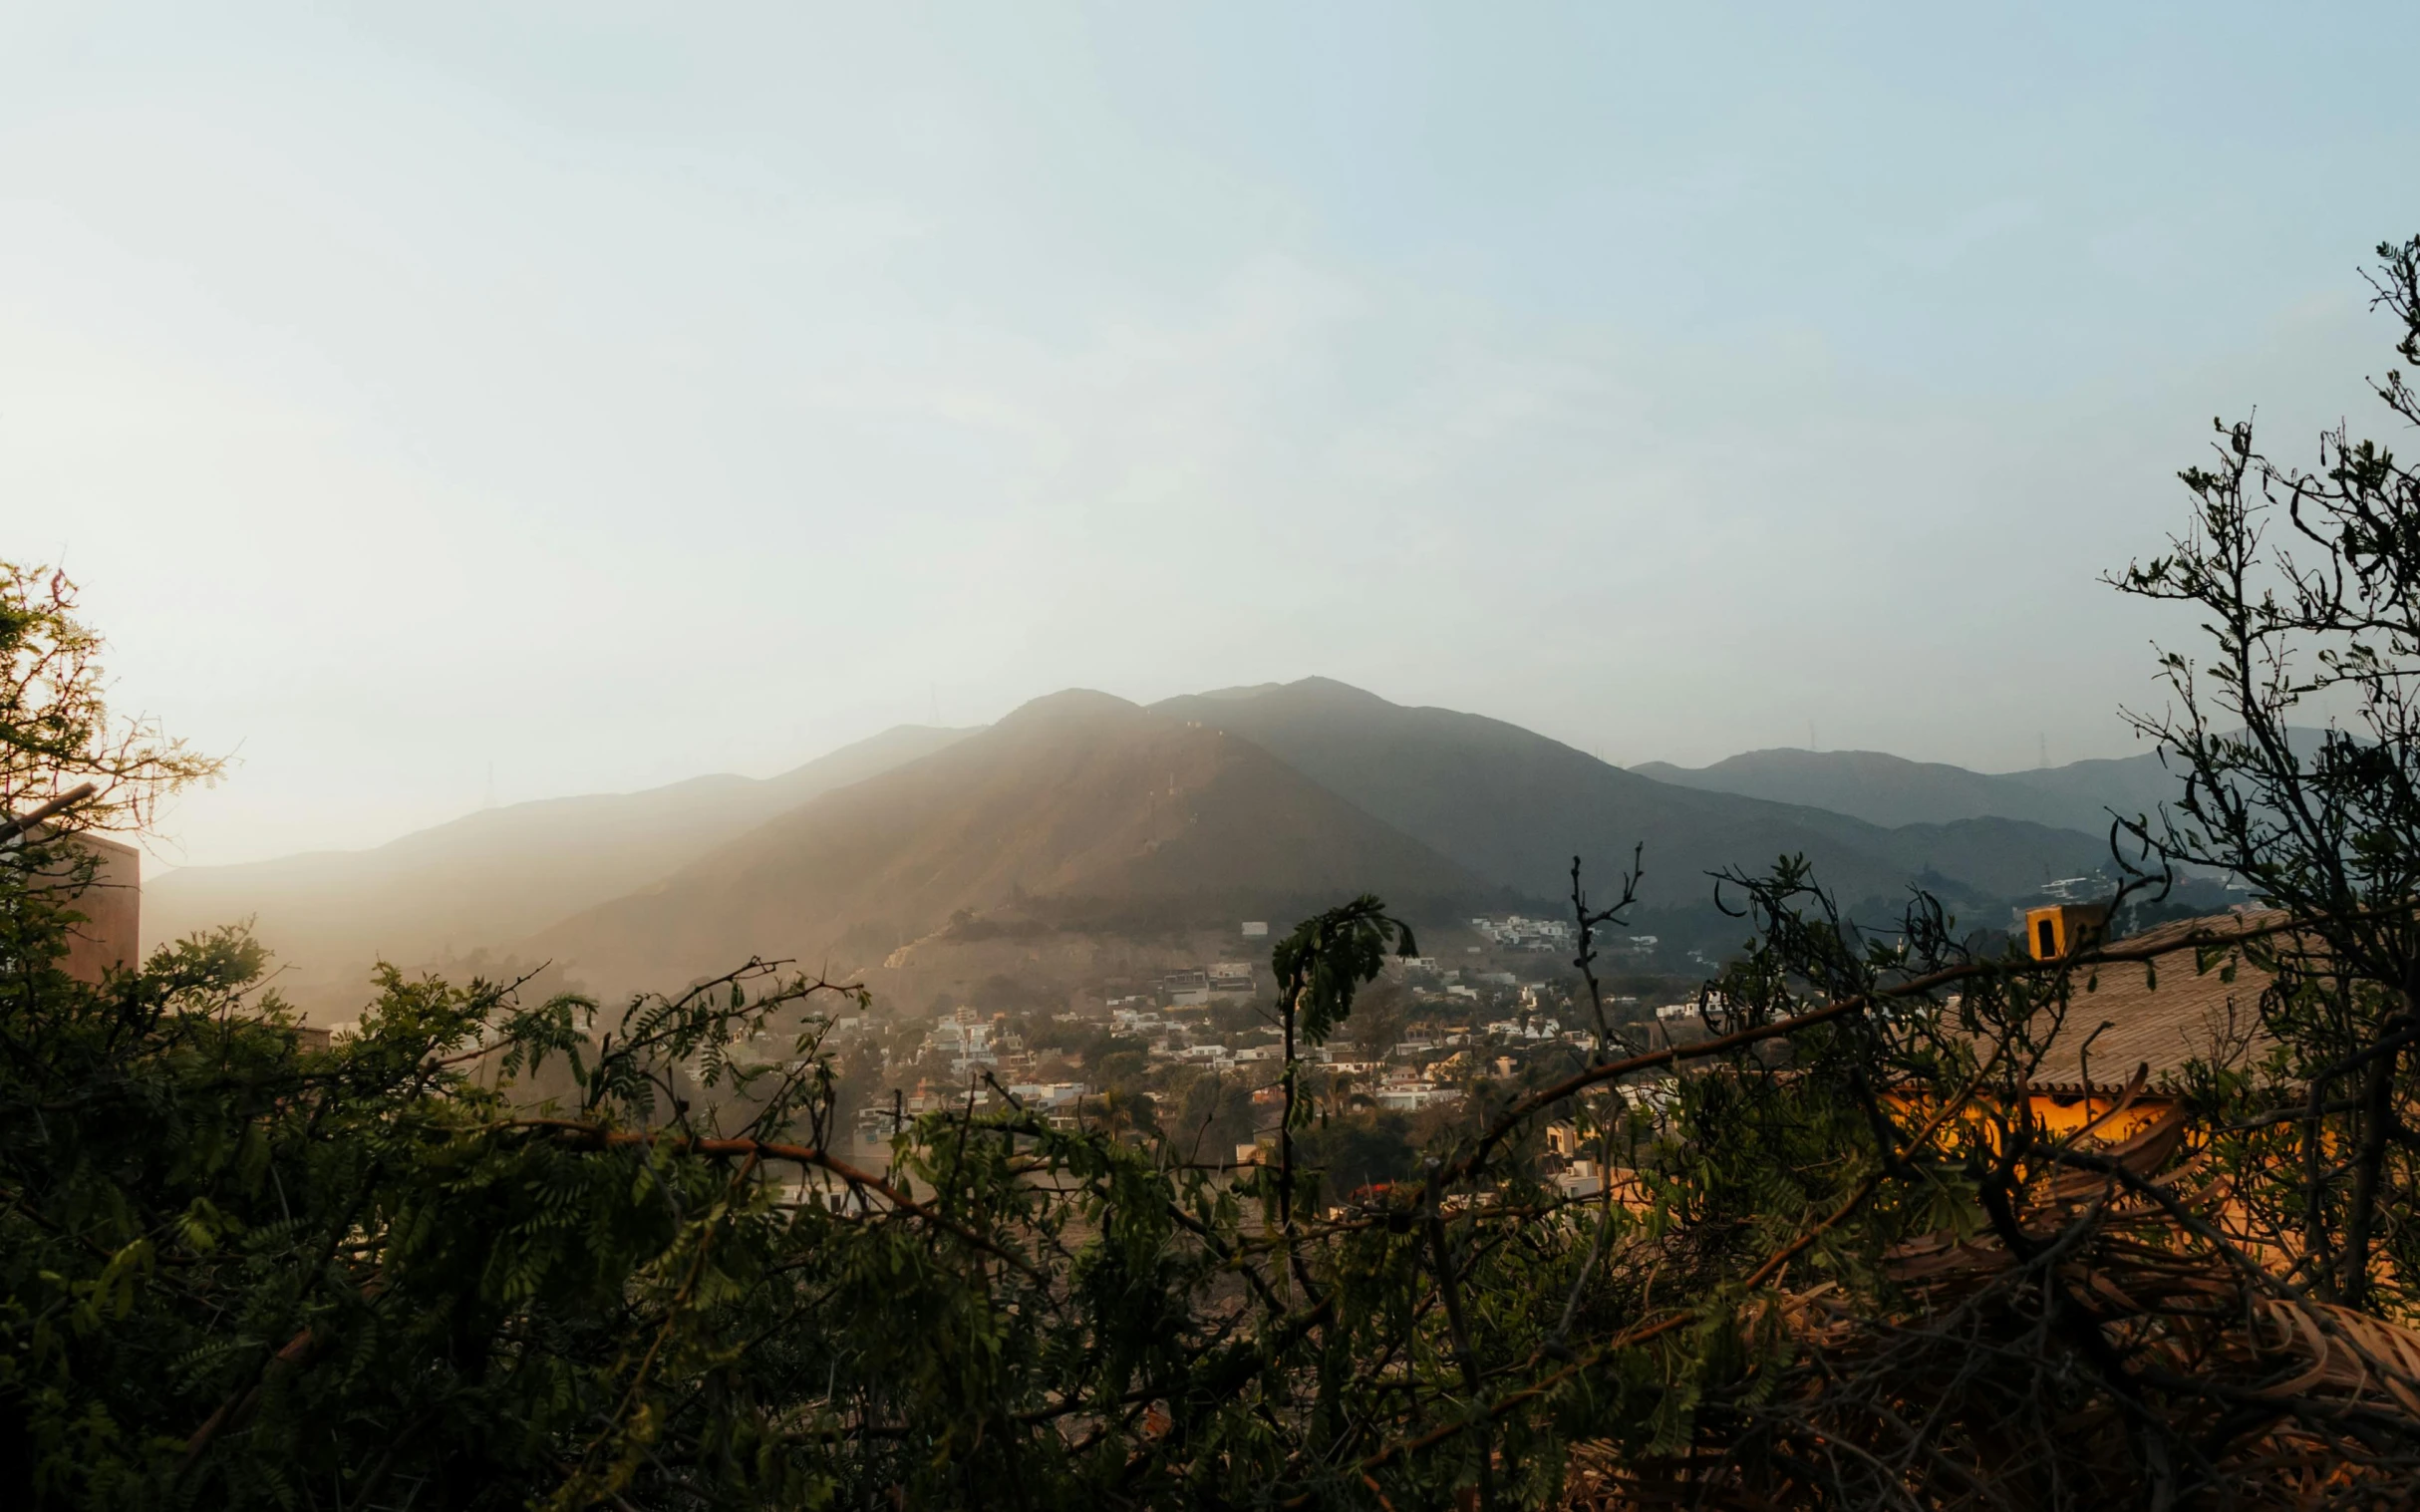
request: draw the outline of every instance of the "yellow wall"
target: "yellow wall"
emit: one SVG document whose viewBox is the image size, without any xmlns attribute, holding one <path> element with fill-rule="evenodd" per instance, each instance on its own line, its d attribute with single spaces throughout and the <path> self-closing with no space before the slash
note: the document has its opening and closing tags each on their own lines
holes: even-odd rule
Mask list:
<svg viewBox="0 0 2420 1512">
<path fill-rule="evenodd" d="M 2102 936 L 2107 911 L 2101 905 L 2058 905 L 2030 910 L 2025 915 L 2026 948 L 2032 958 L 2038 960 L 2057 959 L 2098 943 Z"/>
<path fill-rule="evenodd" d="M 2116 1090 L 2098 1090 L 2088 1093 L 2036 1091 L 2027 1096 L 2027 1110 L 2033 1121 L 2052 1137 L 2066 1137 L 2115 1110 L 2123 1099 Z M 2094 1127 L 2091 1137 L 2101 1143 L 2116 1143 L 2133 1135 L 2171 1111 L 2176 1099 L 2162 1093 L 2139 1094 L 2132 1103 Z M 1883 1099 L 1900 1116 L 1919 1120 L 1930 1117 L 1934 1106 L 1931 1098 L 1893 1093 Z M 1969 1124 L 1987 1125 L 1992 1108 L 1978 1100 L 1961 1111 L 1961 1120 Z"/>
</svg>

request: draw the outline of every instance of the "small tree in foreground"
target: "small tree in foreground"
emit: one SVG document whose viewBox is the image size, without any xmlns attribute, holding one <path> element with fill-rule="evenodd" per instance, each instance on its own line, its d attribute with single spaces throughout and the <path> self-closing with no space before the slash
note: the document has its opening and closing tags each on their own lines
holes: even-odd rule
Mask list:
<svg viewBox="0 0 2420 1512">
<path fill-rule="evenodd" d="M 2405 1315 L 2420 1301 L 2420 1124 L 2414 1121 L 2420 1020 L 2420 476 L 2387 447 L 2337 428 L 2320 436 L 2311 468 L 2271 459 L 2249 421 L 2222 425 L 2214 463 L 2181 474 L 2195 500 L 2191 524 L 2164 553 L 2113 579 L 2126 593 L 2193 606 L 2209 638 L 2207 662 L 2172 653 L 2161 659 L 2173 707 L 2132 718 L 2179 769 L 2183 790 L 2173 807 L 2126 827 L 2172 861 L 2232 874 L 2298 925 L 2262 946 L 2260 963 L 2278 974 L 2261 1009 L 2270 1055 L 2238 1072 L 2296 1110 L 2230 1141 L 2229 1158 L 2269 1241 L 2293 1255 L 2290 1276 L 2326 1300 Z M 2420 239 L 2379 246 L 2373 301 L 2396 320 L 2400 360 L 2420 365 Z M 2371 386 L 2396 421 L 2420 428 L 2420 395 L 2397 368 Z"/>
</svg>

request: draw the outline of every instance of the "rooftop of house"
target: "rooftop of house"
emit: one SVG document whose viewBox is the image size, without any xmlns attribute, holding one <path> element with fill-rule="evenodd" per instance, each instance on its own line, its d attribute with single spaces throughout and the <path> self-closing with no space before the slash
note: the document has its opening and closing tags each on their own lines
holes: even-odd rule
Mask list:
<svg viewBox="0 0 2420 1512">
<path fill-rule="evenodd" d="M 2259 1005 L 2269 978 L 2227 941 L 2272 927 L 2284 917 L 2280 911 L 2222 914 L 2172 921 L 2108 945 L 2109 951 L 2156 951 L 2149 962 L 2112 962 L 2079 969 L 2072 981 L 2064 1021 L 2035 1076 L 2036 1082 L 2105 1084 L 2125 1081 L 2139 1064 L 2148 1066 L 2153 1082 L 2174 1077 L 2190 1059 L 2210 1058 L 2232 1042 L 2261 1047 Z"/>
</svg>

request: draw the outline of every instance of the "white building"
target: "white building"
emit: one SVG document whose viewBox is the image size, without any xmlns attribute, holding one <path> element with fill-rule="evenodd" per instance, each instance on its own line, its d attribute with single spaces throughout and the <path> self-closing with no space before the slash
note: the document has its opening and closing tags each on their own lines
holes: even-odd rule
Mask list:
<svg viewBox="0 0 2420 1512">
<path fill-rule="evenodd" d="M 998 1064 L 998 1048 L 992 1044 L 991 1029 L 988 1024 L 972 1022 L 972 1013 L 962 1010 L 959 1015 L 937 1024 L 926 1040 L 926 1050 L 950 1056 L 953 1072 L 963 1074 L 978 1066 L 994 1066 Z"/>
<path fill-rule="evenodd" d="M 1595 1161 L 1590 1159 L 1574 1159 L 1568 1167 L 1553 1178 L 1556 1186 L 1567 1199 L 1578 1199 L 1596 1195 L 1603 1189 L 1604 1181 Z"/>
<path fill-rule="evenodd" d="M 1439 1102 L 1458 1100 L 1460 1094 L 1452 1089 L 1440 1087 L 1426 1081 L 1389 1081 L 1376 1088 L 1375 1097 L 1380 1107 L 1388 1110 L 1411 1111 Z"/>
<path fill-rule="evenodd" d="M 1572 921 L 1509 915 L 1500 919 L 1474 918 L 1469 921 L 1473 929 L 1492 942 L 1508 949 L 1548 951 L 1569 948 L 1576 944 L 1577 932 Z"/>
<path fill-rule="evenodd" d="M 1011 1085 L 1008 1089 L 1011 1094 L 1028 1107 L 1046 1111 L 1053 1111 L 1071 1105 L 1086 1094 L 1088 1089 L 1084 1083 L 1062 1082 L 1059 1083 L 1023 1083 Z"/>
</svg>

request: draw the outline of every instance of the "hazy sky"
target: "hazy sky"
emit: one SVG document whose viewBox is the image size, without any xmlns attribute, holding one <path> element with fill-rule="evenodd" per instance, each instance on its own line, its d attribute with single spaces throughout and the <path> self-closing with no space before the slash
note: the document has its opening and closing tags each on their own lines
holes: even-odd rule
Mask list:
<svg viewBox="0 0 2420 1512">
<path fill-rule="evenodd" d="M 1817 741 L 2000 769 L 2129 750 L 2113 707 L 2150 696 L 2148 639 L 2185 631 L 2093 584 L 2172 525 L 2211 416 L 2248 410 L 2295 435 L 2349 409 L 2390 356 L 2355 273 L 2375 241 L 2420 230 L 2420 118 L 2408 105 L 2420 7 L 1252 6 L 454 7 L 324 8 L 8 6 L 0 23 L 0 555 L 66 563 L 114 647 L 115 697 L 241 764 L 175 809 L 160 860 L 223 861 L 394 836 L 498 798 L 633 786 L 724 768 L 765 774 L 898 721 L 976 723 L 1069 684 L 1138 698 L 1315 674 L 1525 724 L 1627 763 Z"/>
</svg>

